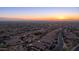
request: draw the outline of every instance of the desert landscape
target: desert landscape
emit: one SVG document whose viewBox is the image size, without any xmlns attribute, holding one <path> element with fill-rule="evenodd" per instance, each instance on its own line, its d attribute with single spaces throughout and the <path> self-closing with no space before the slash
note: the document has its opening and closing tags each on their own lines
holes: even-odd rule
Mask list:
<svg viewBox="0 0 79 59">
<path fill-rule="evenodd" d="M 79 22 L 50 22 L 46 23 L 48 22 L 43 23 L 37 22 L 34 23 L 30 22 L 1 22 L 0 25 L 0 51 L 78 51 L 79 49 Z"/>
<path fill-rule="evenodd" d="M 79 51 L 79 7 L 0 7 L 0 51 Z"/>
</svg>

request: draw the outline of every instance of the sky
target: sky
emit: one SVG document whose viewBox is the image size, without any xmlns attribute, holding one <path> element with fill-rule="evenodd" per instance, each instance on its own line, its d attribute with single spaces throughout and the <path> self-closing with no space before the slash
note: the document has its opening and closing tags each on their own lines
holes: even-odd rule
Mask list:
<svg viewBox="0 0 79 59">
<path fill-rule="evenodd" d="M 0 17 L 6 18 L 16 18 L 26 20 L 45 20 L 58 21 L 67 20 L 65 21 L 72 20 L 78 20 L 79 18 L 79 8 L 77 7 L 0 7 Z M 13 20 L 14 19 L 12 19 L 12 20 Z"/>
</svg>

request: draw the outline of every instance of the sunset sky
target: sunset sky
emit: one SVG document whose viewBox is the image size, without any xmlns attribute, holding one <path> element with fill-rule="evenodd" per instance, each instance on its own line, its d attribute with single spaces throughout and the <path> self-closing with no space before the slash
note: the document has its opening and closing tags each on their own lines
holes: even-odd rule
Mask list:
<svg viewBox="0 0 79 59">
<path fill-rule="evenodd" d="M 77 7 L 0 7 L 0 17 L 6 18 L 17 18 L 25 20 L 46 20 L 50 21 L 48 20 L 55 21 L 60 21 L 64 20 L 67 21 L 72 20 L 70 21 L 74 20 L 78 20 L 79 18 L 79 8 Z M 8 19 L 10 20 L 12 19 Z"/>
</svg>

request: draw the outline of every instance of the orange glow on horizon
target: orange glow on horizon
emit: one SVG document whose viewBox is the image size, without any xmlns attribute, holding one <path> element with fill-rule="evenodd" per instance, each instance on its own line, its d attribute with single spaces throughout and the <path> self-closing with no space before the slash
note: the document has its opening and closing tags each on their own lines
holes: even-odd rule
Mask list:
<svg viewBox="0 0 79 59">
<path fill-rule="evenodd" d="M 24 16 L 20 15 L 22 16 L 18 15 L 20 16 L 6 16 L 6 18 L 16 18 L 26 20 L 33 20 L 40 21 L 38 20 L 43 21 L 66 21 L 73 20 L 71 21 L 75 20 L 79 20 L 79 15 L 59 15 L 51 16 L 53 15 L 48 16 L 50 15 L 44 16 Z M 4 16 L 4 18 L 5 18 L 5 17 Z"/>
</svg>

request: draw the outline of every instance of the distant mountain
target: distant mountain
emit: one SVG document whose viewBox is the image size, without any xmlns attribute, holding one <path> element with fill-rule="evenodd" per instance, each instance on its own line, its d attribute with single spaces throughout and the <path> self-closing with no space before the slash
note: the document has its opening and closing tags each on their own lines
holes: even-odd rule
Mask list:
<svg viewBox="0 0 79 59">
<path fill-rule="evenodd" d="M 37 20 L 33 21 L 35 20 L 26 19 L 14 18 L 1 17 L 0 18 L 0 22 L 4 22 L 8 21 L 13 22 L 13 21 L 18 22 L 26 22 L 30 23 L 28 22 L 33 23 L 60 23 L 69 22 L 67 23 L 72 22 L 79 22 L 78 20 L 71 21 L 73 20 L 69 21 L 56 21 L 58 20 L 54 21 L 41 21 L 39 20 L 35 21 Z"/>
<path fill-rule="evenodd" d="M 10 18 L 4 17 L 0 17 L 0 21 L 18 21 L 23 20 L 25 19 L 14 18 Z"/>
</svg>

